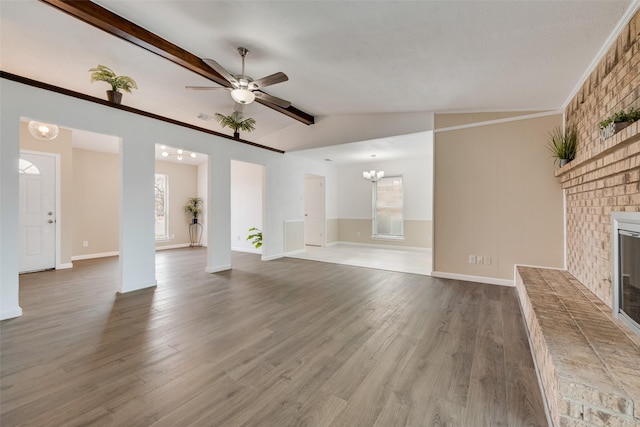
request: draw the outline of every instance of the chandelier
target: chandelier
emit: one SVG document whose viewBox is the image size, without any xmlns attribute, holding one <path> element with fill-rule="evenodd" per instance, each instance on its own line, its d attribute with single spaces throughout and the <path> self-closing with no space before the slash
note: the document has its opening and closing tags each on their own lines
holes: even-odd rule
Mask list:
<svg viewBox="0 0 640 427">
<path fill-rule="evenodd" d="M 377 171 L 373 169 L 369 171 L 363 171 L 363 178 L 372 182 L 374 182 L 378 181 L 382 178 L 384 177 L 384 171 Z M 375 155 L 371 155 L 372 159 L 375 160 L 376 155 L 374 154 Z"/>
<path fill-rule="evenodd" d="M 167 146 L 163 145 L 159 147 L 163 150 L 161 153 L 162 157 L 176 156 L 177 160 L 181 160 L 183 159 L 183 155 L 186 155 L 182 149 L 178 149 L 174 152 L 169 152 Z M 189 157 L 194 158 L 196 158 L 196 153 L 192 152 L 189 155 Z"/>
<path fill-rule="evenodd" d="M 364 178 L 372 182 L 375 182 L 379 180 L 384 177 L 384 171 L 379 171 L 372 170 L 368 171 L 363 171 L 363 178 Z"/>
</svg>

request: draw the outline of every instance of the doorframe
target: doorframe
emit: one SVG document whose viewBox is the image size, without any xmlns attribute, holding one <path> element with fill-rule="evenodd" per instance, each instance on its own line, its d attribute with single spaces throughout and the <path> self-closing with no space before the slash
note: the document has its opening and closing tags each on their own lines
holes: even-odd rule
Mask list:
<svg viewBox="0 0 640 427">
<path fill-rule="evenodd" d="M 55 201 L 56 219 L 55 228 L 55 270 L 73 268 L 73 263 L 61 264 L 60 256 L 61 250 L 61 220 L 62 216 L 61 211 L 61 202 L 60 198 L 61 190 L 61 172 L 60 168 L 61 162 L 61 155 L 57 153 L 45 152 L 24 149 L 20 149 L 20 158 L 22 158 L 22 154 L 40 155 L 42 156 L 53 157 L 55 161 Z"/>
</svg>

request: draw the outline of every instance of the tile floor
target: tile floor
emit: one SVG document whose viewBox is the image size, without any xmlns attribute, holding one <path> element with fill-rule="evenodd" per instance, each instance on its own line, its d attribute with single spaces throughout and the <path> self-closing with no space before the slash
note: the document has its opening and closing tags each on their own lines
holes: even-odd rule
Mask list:
<svg viewBox="0 0 640 427">
<path fill-rule="evenodd" d="M 432 249 L 392 248 L 354 245 L 342 243 L 325 247 L 307 246 L 305 251 L 288 257 L 331 263 L 341 264 L 423 275 L 430 275 L 432 270 Z"/>
</svg>

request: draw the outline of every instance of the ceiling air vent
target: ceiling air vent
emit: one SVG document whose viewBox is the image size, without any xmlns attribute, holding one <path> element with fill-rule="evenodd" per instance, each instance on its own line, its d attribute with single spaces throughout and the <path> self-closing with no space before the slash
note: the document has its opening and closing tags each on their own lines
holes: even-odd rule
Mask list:
<svg viewBox="0 0 640 427">
<path fill-rule="evenodd" d="M 205 121 L 209 121 L 213 120 L 213 117 L 210 116 L 202 113 L 199 113 L 197 116 L 197 118 Z"/>
</svg>

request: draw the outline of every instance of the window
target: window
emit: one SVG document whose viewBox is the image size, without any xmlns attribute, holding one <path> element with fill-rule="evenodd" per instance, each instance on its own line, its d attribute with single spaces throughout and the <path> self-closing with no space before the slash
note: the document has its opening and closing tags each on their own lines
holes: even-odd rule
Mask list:
<svg viewBox="0 0 640 427">
<path fill-rule="evenodd" d="M 168 214 L 168 206 L 169 202 L 168 197 L 168 176 L 165 174 L 155 174 L 155 236 L 156 240 L 162 240 L 169 239 Z"/>
<path fill-rule="evenodd" d="M 403 239 L 403 180 L 402 176 L 382 178 L 374 184 L 373 209 L 373 238 Z"/>
<path fill-rule="evenodd" d="M 19 161 L 19 173 L 21 174 L 25 174 L 40 175 L 40 171 L 39 170 L 34 164 L 27 160 L 20 158 Z"/>
</svg>

